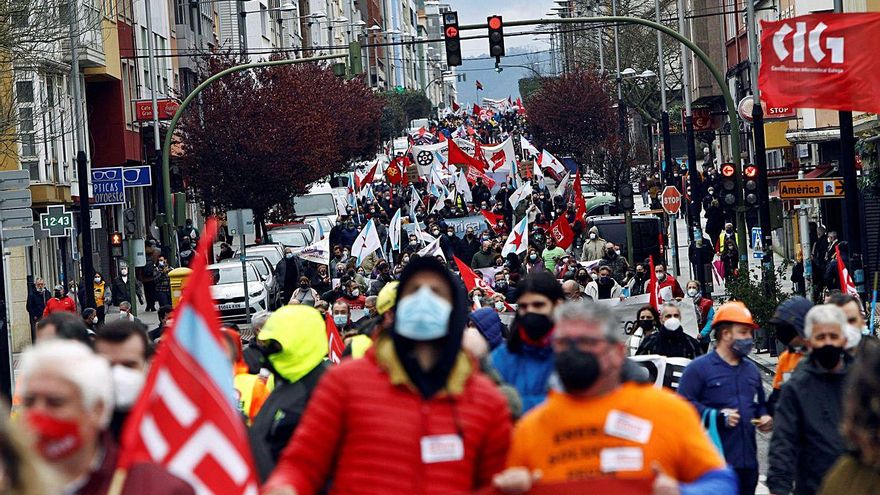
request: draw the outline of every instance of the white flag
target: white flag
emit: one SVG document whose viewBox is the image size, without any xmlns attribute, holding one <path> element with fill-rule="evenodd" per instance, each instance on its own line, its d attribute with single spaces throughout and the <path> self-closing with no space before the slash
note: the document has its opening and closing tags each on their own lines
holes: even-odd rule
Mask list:
<svg viewBox="0 0 880 495">
<path fill-rule="evenodd" d="M 521 201 L 531 195 L 533 190 L 530 182 L 525 182 L 510 196 L 509 201 L 512 207 L 515 209 L 519 203 Z"/>
<path fill-rule="evenodd" d="M 444 258 L 444 262 L 446 259 L 440 246 L 440 236 L 431 242 L 418 252 L 419 257 L 428 256 L 434 257 L 438 255 Z"/>
<path fill-rule="evenodd" d="M 467 181 L 466 174 L 463 169 L 458 172 L 458 175 L 455 184 L 455 188 L 459 195 L 460 195 L 468 202 L 474 201 L 473 200 L 471 189 Z"/>
<path fill-rule="evenodd" d="M 516 168 L 517 164 L 512 138 L 508 138 L 500 144 L 496 146 L 485 146 L 481 148 L 485 158 L 486 162 L 490 164 L 493 172 L 506 172 L 512 168 Z"/>
<path fill-rule="evenodd" d="M 520 135 L 521 148 L 525 156 L 535 156 L 539 154 L 539 150 L 535 147 L 524 137 Z"/>
<path fill-rule="evenodd" d="M 528 249 L 528 214 L 521 221 L 517 223 L 509 235 L 502 249 L 501 255 L 505 257 L 510 253 L 520 254 Z"/>
<path fill-rule="evenodd" d="M 401 248 L 401 216 L 401 209 L 399 208 L 391 220 L 389 228 L 389 238 L 391 249 L 399 252 Z"/>
<path fill-rule="evenodd" d="M 301 248 L 299 248 L 294 250 L 294 254 L 301 259 L 315 263 L 329 265 L 330 257 L 329 237 L 325 237 L 312 244 Z"/>
<path fill-rule="evenodd" d="M 545 189 L 545 177 L 543 172 L 540 166 L 537 161 L 534 164 L 534 169 L 533 173 L 538 182 L 540 189 Z"/>
<path fill-rule="evenodd" d="M 549 168 L 553 170 L 558 174 L 564 173 L 565 169 L 561 162 L 546 150 L 543 150 L 542 154 L 537 161 L 541 166 L 545 168 Z"/>
<path fill-rule="evenodd" d="M 374 220 L 372 219 L 367 222 L 364 228 L 359 234 L 352 245 L 351 256 L 356 257 L 356 266 L 360 266 L 363 260 L 369 255 L 380 248 L 381 244 L 374 224 Z"/>
<path fill-rule="evenodd" d="M 560 180 L 553 192 L 552 196 L 564 196 L 566 189 L 567 188 L 571 178 L 571 172 L 567 172 Z"/>
</svg>

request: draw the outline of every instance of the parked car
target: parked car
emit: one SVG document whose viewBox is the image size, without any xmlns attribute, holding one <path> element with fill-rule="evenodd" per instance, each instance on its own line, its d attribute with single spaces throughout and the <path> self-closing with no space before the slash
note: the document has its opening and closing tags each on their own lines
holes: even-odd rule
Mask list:
<svg viewBox="0 0 880 495">
<path fill-rule="evenodd" d="M 262 244 L 256 244 L 246 245 L 246 254 L 249 258 L 252 255 L 258 255 L 266 258 L 273 267 L 277 266 L 278 262 L 284 258 L 284 246 L 277 243 L 266 243 Z M 240 257 L 240 249 L 235 251 L 234 258 L 237 259 Z"/>
<path fill-rule="evenodd" d="M 655 262 L 665 262 L 663 247 L 663 230 L 661 221 L 658 217 L 651 215 L 634 215 L 632 219 L 633 243 L 633 259 L 635 263 L 643 262 L 652 256 Z M 627 256 L 627 243 L 625 219 L 623 215 L 611 215 L 609 216 L 595 216 L 587 218 L 587 230 L 594 226 L 598 228 L 600 237 L 621 247 L 622 255 Z"/>
<path fill-rule="evenodd" d="M 307 224 L 297 224 L 273 228 L 268 232 L 269 240 L 274 243 L 278 243 L 286 247 L 301 248 L 307 246 L 312 243 L 313 234 L 312 227 Z"/>
<path fill-rule="evenodd" d="M 250 307 L 246 309 L 242 266 L 239 261 L 230 260 L 210 265 L 208 268 L 211 273 L 213 281 L 211 292 L 220 315 L 221 321 L 225 323 L 235 323 L 240 325 L 248 323 L 248 313 L 252 317 L 270 311 L 270 304 L 269 291 L 259 274 L 253 262 L 247 262 L 245 268 L 247 275 L 247 284 Z"/>
<path fill-rule="evenodd" d="M 269 309 L 274 310 L 279 306 L 282 295 L 280 285 L 275 273 L 275 266 L 270 263 L 268 259 L 261 255 L 248 252 L 246 256 L 246 262 L 253 264 L 261 278 L 269 293 Z"/>
</svg>

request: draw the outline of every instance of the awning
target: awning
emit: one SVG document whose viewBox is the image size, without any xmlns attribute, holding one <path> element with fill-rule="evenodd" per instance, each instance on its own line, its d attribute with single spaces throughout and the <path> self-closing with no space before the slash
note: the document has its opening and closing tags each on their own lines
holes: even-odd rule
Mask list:
<svg viewBox="0 0 880 495">
<path fill-rule="evenodd" d="M 836 141 L 840 139 L 840 135 L 839 128 L 835 127 L 833 128 L 818 129 L 796 130 L 790 131 L 785 134 L 785 138 L 792 143 L 818 143 L 832 141 Z"/>
<path fill-rule="evenodd" d="M 834 167 L 830 165 L 821 165 L 809 172 L 804 175 L 804 179 L 814 179 L 828 176 L 834 169 Z"/>
</svg>

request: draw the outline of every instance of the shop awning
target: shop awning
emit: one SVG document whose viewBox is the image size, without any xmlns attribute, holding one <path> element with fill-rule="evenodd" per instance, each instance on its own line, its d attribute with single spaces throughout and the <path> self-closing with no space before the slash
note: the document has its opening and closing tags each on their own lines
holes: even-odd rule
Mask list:
<svg viewBox="0 0 880 495">
<path fill-rule="evenodd" d="M 795 130 L 785 133 L 785 138 L 792 143 L 818 143 L 839 140 L 840 136 L 839 128 L 835 127 L 834 128 Z"/>
<path fill-rule="evenodd" d="M 814 179 L 828 176 L 834 169 L 834 167 L 830 165 L 820 165 L 813 170 L 805 174 L 804 179 Z"/>
</svg>

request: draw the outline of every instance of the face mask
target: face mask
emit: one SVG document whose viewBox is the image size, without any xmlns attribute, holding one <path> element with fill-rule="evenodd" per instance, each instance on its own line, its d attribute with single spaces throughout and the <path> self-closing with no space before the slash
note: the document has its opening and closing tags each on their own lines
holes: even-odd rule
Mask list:
<svg viewBox="0 0 880 495">
<path fill-rule="evenodd" d="M 583 392 L 590 388 L 599 378 L 601 370 L 599 362 L 597 358 L 594 354 L 582 351 L 576 348 L 571 348 L 555 355 L 555 368 L 560 379 L 567 393 L 574 393 Z"/>
<path fill-rule="evenodd" d="M 597 237 L 598 236 L 594 233 L 590 233 L 589 236 L 591 240 L 595 240 Z"/>
<path fill-rule="evenodd" d="M 359 297 L 360 293 L 360 290 L 358 289 L 353 289 L 351 293 L 353 297 Z"/>
<path fill-rule="evenodd" d="M 663 273 L 659 273 L 656 275 L 658 280 L 661 281 L 665 280 L 666 276 L 666 274 L 665 272 Z"/>
<path fill-rule="evenodd" d="M 594 281 L 598 280 L 598 274 L 594 273 L 591 273 L 590 275 L 593 281 L 594 279 Z"/>
<path fill-rule="evenodd" d="M 309 283 L 300 283 L 299 286 L 301 289 L 305 289 L 304 290 L 309 288 Z"/>
<path fill-rule="evenodd" d="M 732 344 L 731 349 L 734 353 L 741 358 L 744 358 L 749 355 L 752 351 L 754 347 L 754 338 L 744 338 L 742 339 L 735 339 Z"/>
<path fill-rule="evenodd" d="M 522 316 L 517 316 L 518 324 L 521 332 L 529 340 L 536 345 L 543 344 L 543 340 L 549 335 L 553 328 L 553 322 L 548 316 L 536 313 L 528 313 Z"/>
<path fill-rule="evenodd" d="M 407 263 L 409 262 L 409 258 L 405 257 L 400 261 L 403 263 Z"/>
<path fill-rule="evenodd" d="M 537 256 L 536 254 L 532 254 L 529 256 L 530 260 L 534 261 L 537 260 Z"/>
<path fill-rule="evenodd" d="M 98 317 L 93 317 L 92 319 L 92 323 L 95 324 L 97 324 L 99 320 Z"/>
<path fill-rule="evenodd" d="M 349 255 L 350 254 L 349 251 L 345 250 L 347 251 L 343 251 L 343 258 L 347 258 Z"/>
<path fill-rule="evenodd" d="M 116 408 L 126 410 L 131 408 L 134 404 L 142 391 L 145 381 L 145 377 L 144 373 L 121 365 L 114 365 L 112 368 L 112 374 L 115 404 Z"/>
<path fill-rule="evenodd" d="M 418 245 L 418 241 L 410 241 L 410 246 L 416 246 Z"/>
<path fill-rule="evenodd" d="M 641 278 L 645 277 L 645 272 L 643 271 L 636 271 L 636 276 L 637 278 Z"/>
<path fill-rule="evenodd" d="M 438 339 L 448 335 L 448 326 L 452 308 L 451 304 L 426 286 L 422 286 L 415 292 L 402 298 L 398 303 L 395 315 L 395 330 L 398 335 L 416 341 L 428 341 Z"/>
<path fill-rule="evenodd" d="M 664 325 L 665 329 L 672 331 L 680 330 L 681 326 L 681 322 L 679 318 L 672 317 L 664 321 Z"/>
<path fill-rule="evenodd" d="M 607 250 L 606 253 L 606 257 L 607 255 L 610 259 L 611 258 L 615 257 L 616 254 L 614 250 Z"/>
<path fill-rule="evenodd" d="M 503 312 L 506 308 L 506 304 L 502 301 L 496 301 L 494 304 L 495 310 L 498 312 Z"/>
<path fill-rule="evenodd" d="M 844 347 L 847 351 L 856 347 L 857 347 L 862 337 L 862 332 L 857 328 L 851 325 L 847 324 L 844 328 L 844 335 L 848 341 Z"/>
<path fill-rule="evenodd" d="M 159 267 L 163 267 L 165 266 L 165 262 L 161 261 L 157 263 Z"/>
<path fill-rule="evenodd" d="M 76 422 L 57 419 L 49 415 L 35 411 L 28 411 L 25 417 L 37 439 L 37 448 L 41 456 L 48 461 L 57 461 L 68 457 L 80 449 L 82 442 L 79 430 L 79 426 Z"/>
<path fill-rule="evenodd" d="M 508 285 L 506 281 L 497 281 L 495 284 L 495 289 L 500 290 L 504 290 L 506 289 Z"/>
<path fill-rule="evenodd" d="M 841 347 L 829 345 L 813 349 L 810 356 L 823 368 L 827 370 L 834 369 L 838 364 L 841 358 L 843 351 Z"/>
<path fill-rule="evenodd" d="M 124 320 L 128 319 L 128 313 L 126 312 L 120 312 L 119 314 L 119 318 L 120 320 Z"/>
<path fill-rule="evenodd" d="M 62 292 L 60 291 L 54 291 L 53 295 L 55 296 L 53 297 L 60 299 L 62 296 Z"/>
<path fill-rule="evenodd" d="M 611 280 L 609 276 L 600 276 L 597 281 L 600 284 L 605 285 L 610 284 Z"/>
<path fill-rule="evenodd" d="M 344 314 L 337 314 L 333 315 L 334 324 L 335 323 L 337 327 L 341 327 L 346 325 L 348 321 L 348 316 Z"/>
<path fill-rule="evenodd" d="M 101 278 L 100 277 L 96 277 L 95 276 L 94 281 L 96 284 L 101 282 Z"/>
<path fill-rule="evenodd" d="M 433 230 L 432 233 L 432 235 L 437 236 L 441 233 L 440 232 L 439 230 Z"/>
<path fill-rule="evenodd" d="M 292 259 L 294 257 L 293 253 L 286 253 L 285 256 L 286 259 Z"/>
<path fill-rule="evenodd" d="M 643 331 L 647 331 L 653 328 L 654 324 L 653 320 L 638 320 L 638 325 Z"/>
<path fill-rule="evenodd" d="M 128 269 L 121 269 L 120 272 L 122 276 L 127 276 L 128 274 Z"/>
<path fill-rule="evenodd" d="M 694 289 L 692 288 L 687 290 L 687 295 L 692 298 L 695 298 L 699 293 L 697 289 Z"/>
<path fill-rule="evenodd" d="M 616 251 L 615 249 L 615 254 L 619 256 L 620 254 L 621 256 L 621 250 L 617 249 Z"/>
</svg>

